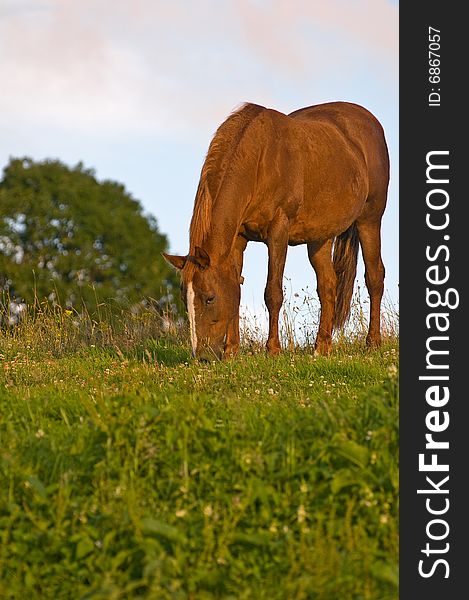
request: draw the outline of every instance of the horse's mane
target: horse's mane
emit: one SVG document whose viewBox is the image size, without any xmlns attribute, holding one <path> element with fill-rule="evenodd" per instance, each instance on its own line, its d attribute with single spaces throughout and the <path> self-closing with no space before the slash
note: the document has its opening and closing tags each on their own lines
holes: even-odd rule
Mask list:
<svg viewBox="0 0 469 600">
<path fill-rule="evenodd" d="M 195 246 L 201 246 L 209 233 L 211 226 L 213 204 L 218 194 L 225 175 L 234 155 L 239 142 L 246 128 L 255 116 L 265 109 L 261 106 L 246 102 L 233 112 L 218 128 L 210 144 L 202 169 L 194 204 L 193 214 L 190 226 L 190 254 L 194 251 Z"/>
</svg>

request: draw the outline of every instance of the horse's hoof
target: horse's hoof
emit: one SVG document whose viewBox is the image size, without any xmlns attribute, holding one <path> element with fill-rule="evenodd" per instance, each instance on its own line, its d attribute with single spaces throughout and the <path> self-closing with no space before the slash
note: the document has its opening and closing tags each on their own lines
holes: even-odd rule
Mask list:
<svg viewBox="0 0 469 600">
<path fill-rule="evenodd" d="M 381 337 L 377 337 L 367 336 L 366 340 L 366 344 L 368 348 L 377 348 L 381 346 Z"/>
<path fill-rule="evenodd" d="M 314 354 L 316 356 L 329 356 L 331 352 L 332 348 L 332 347 L 330 343 L 318 343 L 315 345 Z"/>
<path fill-rule="evenodd" d="M 226 359 L 234 358 L 238 353 L 239 349 L 239 346 L 233 346 L 225 348 L 223 358 Z"/>
</svg>

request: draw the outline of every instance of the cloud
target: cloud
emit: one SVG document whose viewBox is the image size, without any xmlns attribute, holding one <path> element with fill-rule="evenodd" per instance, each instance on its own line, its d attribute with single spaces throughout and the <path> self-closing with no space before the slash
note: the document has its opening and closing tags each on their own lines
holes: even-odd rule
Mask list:
<svg viewBox="0 0 469 600">
<path fill-rule="evenodd" d="M 192 128 L 212 126 L 240 101 L 253 100 L 274 104 L 279 99 L 279 87 L 302 86 L 307 69 L 318 75 L 353 55 L 353 48 L 364 47 L 385 63 L 394 61 L 397 53 L 397 8 L 385 0 L 280 0 L 273 2 L 238 0 L 189 2 L 182 0 L 167 2 L 108 0 L 19 0 L 4 4 L 0 13 L 0 63 L 4 84 L 0 101 L 0 120 L 27 126 L 35 123 L 64 129 L 126 133 L 183 133 Z"/>
<path fill-rule="evenodd" d="M 28 3 L 22 11 L 3 19 L 0 25 L 0 33 L 3 76 L 8 83 L 4 90 L 1 101 L 2 113 L 8 113 L 18 119 L 48 121 L 52 124 L 67 124 L 72 127 L 113 127 L 120 121 L 124 123 L 138 114 L 141 80 L 144 76 L 135 54 L 127 50 L 116 37 L 101 29 L 104 16 L 98 9 L 103 3 L 94 3 L 91 11 L 90 2 L 74 3 L 67 2 L 47 2 L 39 9 Z"/>
<path fill-rule="evenodd" d="M 396 63 L 398 49 L 398 9 L 387 0 L 291 0 L 275 2 L 257 2 L 253 0 L 237 0 L 236 5 L 240 22 L 245 38 L 252 48 L 263 56 L 266 61 L 289 71 L 293 76 L 303 71 L 312 64 L 317 68 L 330 68 L 337 59 L 337 52 L 331 52 L 333 46 L 342 45 L 341 52 L 346 56 L 354 53 L 357 48 L 361 48 L 378 56 L 381 61 Z"/>
</svg>

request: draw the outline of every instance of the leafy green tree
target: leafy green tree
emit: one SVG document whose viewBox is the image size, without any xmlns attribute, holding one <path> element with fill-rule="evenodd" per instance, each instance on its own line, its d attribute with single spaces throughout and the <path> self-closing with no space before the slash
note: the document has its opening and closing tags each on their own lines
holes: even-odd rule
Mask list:
<svg viewBox="0 0 469 600">
<path fill-rule="evenodd" d="M 96 301 L 114 300 L 120 305 L 137 302 L 145 298 L 163 299 L 169 289 L 177 285 L 174 274 L 160 254 L 167 249 L 167 238 L 159 232 L 156 220 L 150 216 L 144 215 L 141 204 L 130 195 L 121 184 L 111 181 L 97 182 L 93 170 L 85 169 L 81 163 L 71 169 L 58 161 L 35 162 L 28 158 L 11 160 L 5 169 L 0 185 L 0 289 L 30 302 L 35 294 L 41 299 L 46 297 L 79 309 L 83 303 L 90 309 L 96 306 Z"/>
</svg>

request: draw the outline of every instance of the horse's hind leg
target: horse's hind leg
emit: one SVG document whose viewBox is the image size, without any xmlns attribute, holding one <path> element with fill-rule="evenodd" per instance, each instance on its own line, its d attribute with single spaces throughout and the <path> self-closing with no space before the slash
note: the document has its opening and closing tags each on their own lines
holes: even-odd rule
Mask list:
<svg viewBox="0 0 469 600">
<path fill-rule="evenodd" d="M 381 301 L 384 290 L 384 281 L 385 271 L 381 256 L 381 237 L 380 233 L 381 225 L 381 215 L 379 218 L 358 220 L 357 225 L 358 233 L 364 261 L 365 265 L 365 279 L 370 298 L 370 318 L 369 329 L 366 341 L 368 346 L 379 346 L 381 342 L 380 321 L 380 311 Z"/>
<path fill-rule="evenodd" d="M 278 325 L 279 315 L 283 300 L 283 276 L 288 246 L 288 220 L 285 214 L 279 210 L 270 225 L 267 238 L 268 256 L 268 274 L 264 297 L 269 314 L 269 331 L 268 340 L 266 346 L 269 353 L 273 355 L 279 354 L 281 350 Z"/>
<path fill-rule="evenodd" d="M 311 242 L 307 244 L 309 260 L 316 273 L 317 283 L 317 290 L 321 306 L 320 322 L 315 344 L 315 350 L 318 354 L 327 355 L 330 353 L 332 346 L 332 333 L 336 291 L 337 279 L 333 266 L 332 259 L 332 239 L 325 242 Z"/>
</svg>

